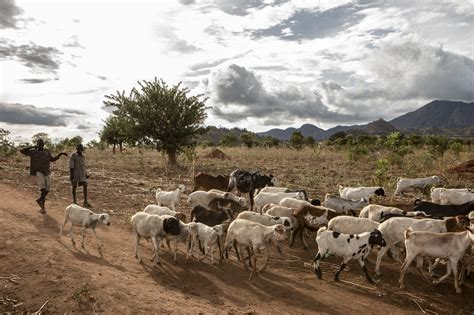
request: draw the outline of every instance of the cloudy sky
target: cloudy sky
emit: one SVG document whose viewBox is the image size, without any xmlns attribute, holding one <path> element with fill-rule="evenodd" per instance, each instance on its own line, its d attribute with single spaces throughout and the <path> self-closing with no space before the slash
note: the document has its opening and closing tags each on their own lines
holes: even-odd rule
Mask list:
<svg viewBox="0 0 474 315">
<path fill-rule="evenodd" d="M 103 120 L 109 115 L 103 108 L 104 95 L 133 88 L 138 80 L 151 80 L 157 76 L 171 85 L 181 81 L 195 93 L 205 93 L 209 98 L 207 124 L 227 127 L 238 126 L 254 131 L 312 123 L 325 129 L 341 124 L 364 123 L 378 118 L 391 119 L 435 99 L 474 101 L 474 2 L 470 0 L 449 1 L 385 0 L 340 1 L 336 0 L 161 0 L 150 1 L 86 0 L 77 1 L 0 0 L 0 127 L 10 130 L 14 140 L 28 139 L 36 132 L 47 132 L 54 138 L 81 135 L 88 140 L 96 137 Z"/>
</svg>

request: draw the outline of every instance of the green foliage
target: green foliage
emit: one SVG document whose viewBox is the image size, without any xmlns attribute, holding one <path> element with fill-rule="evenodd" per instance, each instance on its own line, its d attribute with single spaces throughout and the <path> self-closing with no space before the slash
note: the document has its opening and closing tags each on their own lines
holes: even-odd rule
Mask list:
<svg viewBox="0 0 474 315">
<path fill-rule="evenodd" d="M 56 149 L 75 148 L 78 144 L 82 144 L 83 140 L 84 139 L 80 136 L 76 136 L 72 138 L 66 138 L 60 141 L 56 144 Z"/>
<path fill-rule="evenodd" d="M 272 136 L 266 136 L 268 137 L 264 137 L 261 141 L 261 145 L 268 148 L 275 147 L 276 147 L 280 146 L 281 142 L 278 138 L 270 137 Z"/>
<path fill-rule="evenodd" d="M 339 139 L 347 138 L 345 137 L 347 136 L 346 132 L 342 131 L 335 133 L 329 137 L 328 141 L 332 143 Z"/>
<path fill-rule="evenodd" d="M 427 144 L 431 146 L 429 150 L 430 154 L 436 159 L 442 157 L 444 154 L 449 148 L 449 138 L 445 136 L 428 136 L 427 139 Z"/>
<path fill-rule="evenodd" d="M 312 147 L 316 144 L 316 140 L 311 136 L 307 136 L 309 137 L 304 138 L 304 144 L 308 146 Z"/>
<path fill-rule="evenodd" d="M 403 158 L 408 154 L 413 152 L 410 147 L 406 145 L 403 136 L 400 132 L 393 132 L 387 136 L 386 140 L 385 145 L 390 152 L 391 150 L 391 154 L 389 158 L 390 162 L 396 164 L 401 165 L 403 162 Z"/>
<path fill-rule="evenodd" d="M 32 136 L 31 140 L 32 140 L 33 145 L 37 145 L 36 144 L 39 139 L 42 139 L 46 148 L 51 148 L 53 145 L 51 140 L 48 134 L 43 132 L 41 132 Z"/>
<path fill-rule="evenodd" d="M 202 126 L 207 115 L 205 111 L 205 99 L 203 95 L 189 96 L 190 89 L 181 87 L 181 83 L 170 87 L 162 80 L 156 78 L 152 81 L 141 81 L 138 88 L 133 88 L 127 96 L 124 92 L 106 96 L 105 106 L 116 108 L 113 113 L 122 119 L 126 120 L 132 135 L 140 141 L 150 140 L 156 143 L 168 156 L 168 163 L 173 166 L 177 165 L 176 155 L 187 147 L 191 147 L 196 145 L 195 137 L 204 134 L 208 129 Z"/>
<path fill-rule="evenodd" d="M 246 145 L 249 148 L 253 147 L 256 142 L 256 134 L 251 132 L 245 132 L 241 134 L 240 135 L 240 141 Z"/>
<path fill-rule="evenodd" d="M 225 147 L 230 147 L 237 146 L 239 143 L 239 141 L 236 135 L 232 134 L 228 134 L 223 136 L 220 142 L 221 145 Z"/>
<path fill-rule="evenodd" d="M 210 140 L 207 139 L 200 141 L 198 145 L 205 148 L 210 147 L 214 147 L 214 143 Z"/>
<path fill-rule="evenodd" d="M 106 120 L 102 130 L 99 134 L 101 142 L 104 142 L 110 145 L 113 145 L 113 151 L 115 154 L 115 148 L 118 144 L 120 146 L 120 150 L 122 153 L 122 146 L 125 141 L 126 143 L 127 137 L 130 142 L 130 137 L 131 133 L 132 135 L 131 126 L 127 120 L 121 117 L 117 116 L 109 116 Z"/>
<path fill-rule="evenodd" d="M 377 137 L 368 135 L 369 134 L 362 134 L 357 137 L 357 144 L 364 145 L 374 145 L 377 141 Z"/>
<path fill-rule="evenodd" d="M 461 143 L 457 142 L 454 142 L 450 144 L 450 150 L 453 151 L 456 156 L 459 156 L 461 152 L 465 151 L 464 150 L 463 145 Z"/>
<path fill-rule="evenodd" d="M 290 138 L 289 141 L 290 146 L 298 150 L 302 149 L 305 143 L 305 139 L 303 135 L 302 135 L 300 131 L 295 131 Z"/>
<path fill-rule="evenodd" d="M 16 152 L 15 148 L 14 143 L 10 141 L 9 137 L 10 131 L 0 128 L 0 155 L 4 157 L 9 157 L 15 154 Z"/>
<path fill-rule="evenodd" d="M 424 145 L 425 140 L 423 136 L 415 134 L 411 134 L 406 137 L 407 144 L 411 146 L 420 147 Z"/>
<path fill-rule="evenodd" d="M 388 159 L 378 159 L 377 162 L 376 166 L 376 170 L 373 177 L 374 180 L 374 184 L 380 186 L 385 186 L 389 179 L 388 171 L 390 166 L 390 163 Z"/>
<path fill-rule="evenodd" d="M 98 141 L 94 139 L 90 141 L 89 141 L 86 146 L 89 148 L 98 148 L 100 150 L 104 150 L 106 147 L 106 143 L 102 141 Z"/>
<path fill-rule="evenodd" d="M 368 155 L 369 151 L 367 147 L 363 145 L 353 145 L 349 147 L 348 155 L 350 160 L 355 161 L 360 159 L 361 157 L 366 156 Z"/>
</svg>

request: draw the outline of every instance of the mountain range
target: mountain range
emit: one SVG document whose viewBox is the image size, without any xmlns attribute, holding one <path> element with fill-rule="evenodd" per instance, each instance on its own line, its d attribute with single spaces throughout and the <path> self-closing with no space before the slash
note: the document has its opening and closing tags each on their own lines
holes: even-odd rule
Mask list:
<svg viewBox="0 0 474 315">
<path fill-rule="evenodd" d="M 395 131 L 424 134 L 444 134 L 452 136 L 474 137 L 474 102 L 469 103 L 456 101 L 435 100 L 414 111 L 407 113 L 389 121 L 381 119 L 362 125 L 338 126 L 325 130 L 311 124 L 305 124 L 298 128 L 293 127 L 285 129 L 276 128 L 263 132 L 257 133 L 258 136 L 269 136 L 277 138 L 281 140 L 288 140 L 295 131 L 300 131 L 304 137 L 312 136 L 317 141 L 326 139 L 336 132 L 344 131 L 352 133 L 366 133 L 372 135 L 386 135 Z"/>
</svg>

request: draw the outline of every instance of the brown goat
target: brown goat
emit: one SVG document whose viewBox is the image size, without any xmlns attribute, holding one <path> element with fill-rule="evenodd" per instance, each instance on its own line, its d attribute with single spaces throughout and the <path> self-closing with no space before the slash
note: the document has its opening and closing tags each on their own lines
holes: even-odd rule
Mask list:
<svg viewBox="0 0 474 315">
<path fill-rule="evenodd" d="M 293 215 L 297 218 L 298 222 L 298 226 L 294 231 L 293 229 L 290 245 L 291 246 L 294 244 L 296 236 L 300 233 L 300 238 L 305 250 L 309 249 L 304 239 L 304 229 L 307 229 L 311 231 L 315 231 L 321 227 L 327 225 L 330 219 L 339 215 L 338 213 L 331 209 L 319 206 L 312 206 L 309 205 L 293 210 Z"/>
<path fill-rule="evenodd" d="M 195 175 L 194 180 L 194 185 L 193 192 L 197 190 L 202 187 L 204 191 L 208 191 L 212 189 L 216 189 L 224 191 L 227 191 L 228 186 L 229 182 L 229 175 L 219 175 L 215 176 L 208 174 L 199 172 L 199 173 Z"/>
</svg>

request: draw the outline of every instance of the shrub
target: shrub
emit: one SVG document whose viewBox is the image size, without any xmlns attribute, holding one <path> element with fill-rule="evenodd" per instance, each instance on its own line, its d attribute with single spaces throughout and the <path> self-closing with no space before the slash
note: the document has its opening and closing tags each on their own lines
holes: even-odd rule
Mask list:
<svg viewBox="0 0 474 315">
<path fill-rule="evenodd" d="M 376 170 L 373 177 L 374 183 L 376 185 L 381 186 L 385 186 L 389 179 L 388 172 L 390 165 L 390 163 L 388 159 L 378 159 L 376 165 Z"/>
</svg>

